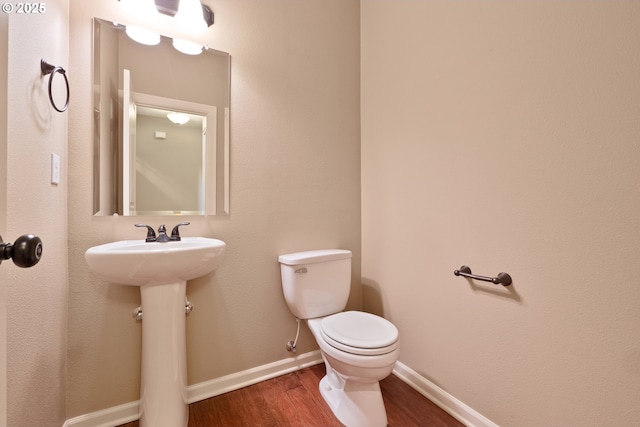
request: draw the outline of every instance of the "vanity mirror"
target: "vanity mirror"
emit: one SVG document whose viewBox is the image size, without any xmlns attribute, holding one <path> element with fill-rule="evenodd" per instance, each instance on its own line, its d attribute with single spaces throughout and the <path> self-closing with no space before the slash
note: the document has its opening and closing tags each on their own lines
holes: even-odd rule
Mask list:
<svg viewBox="0 0 640 427">
<path fill-rule="evenodd" d="M 229 215 L 229 141 L 230 57 L 228 53 L 206 48 L 200 55 L 187 55 L 174 49 L 170 39 L 163 37 L 158 45 L 150 46 L 139 44 L 127 37 L 122 26 L 96 18 L 94 22 L 93 90 L 94 126 L 94 186 L 93 209 L 95 215 Z"/>
</svg>

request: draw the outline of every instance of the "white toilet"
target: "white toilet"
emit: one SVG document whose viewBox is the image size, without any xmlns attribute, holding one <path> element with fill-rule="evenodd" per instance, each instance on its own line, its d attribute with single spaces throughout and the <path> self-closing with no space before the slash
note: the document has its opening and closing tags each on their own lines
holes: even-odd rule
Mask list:
<svg viewBox="0 0 640 427">
<path fill-rule="evenodd" d="M 343 312 L 349 296 L 351 281 L 351 252 L 347 250 L 331 249 L 293 253 L 280 256 L 282 282 L 285 299 L 292 313 L 299 319 L 305 319 L 319 346 L 326 366 L 326 375 L 320 382 L 320 393 L 341 423 L 348 427 L 383 427 L 387 425 L 387 417 L 380 389 L 379 382 L 391 373 L 399 354 L 398 329 L 390 322 L 381 317 L 368 313 L 353 311 Z"/>
</svg>

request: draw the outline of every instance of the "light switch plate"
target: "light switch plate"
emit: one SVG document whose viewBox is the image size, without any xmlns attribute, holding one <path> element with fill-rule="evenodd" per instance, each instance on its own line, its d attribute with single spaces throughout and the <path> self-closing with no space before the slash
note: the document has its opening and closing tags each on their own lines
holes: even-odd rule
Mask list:
<svg viewBox="0 0 640 427">
<path fill-rule="evenodd" d="M 60 158 L 57 154 L 53 153 L 51 155 L 51 183 L 56 185 L 60 183 Z"/>
</svg>

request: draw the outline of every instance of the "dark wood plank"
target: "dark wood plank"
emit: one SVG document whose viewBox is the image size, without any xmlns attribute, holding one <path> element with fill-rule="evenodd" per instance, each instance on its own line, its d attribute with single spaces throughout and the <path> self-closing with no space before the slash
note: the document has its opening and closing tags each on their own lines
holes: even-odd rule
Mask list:
<svg viewBox="0 0 640 427">
<path fill-rule="evenodd" d="M 268 405 L 264 397 L 261 393 L 257 393 L 252 389 L 246 387 L 233 392 L 221 395 L 222 399 L 213 399 L 214 410 L 218 412 L 220 419 L 220 425 L 232 427 L 244 427 L 248 426 L 265 427 L 276 426 L 275 422 Z"/>
<path fill-rule="evenodd" d="M 461 427 L 465 426 L 442 409 L 416 391 L 394 375 L 391 375 L 380 382 L 383 398 L 387 412 L 389 426 L 419 426 L 440 427 Z"/>
<path fill-rule="evenodd" d="M 215 409 L 212 399 L 207 399 L 196 405 L 194 404 L 189 406 L 189 419 L 188 426 L 215 426 L 222 425 L 218 413 Z"/>
<path fill-rule="evenodd" d="M 304 390 L 305 401 L 300 404 L 307 405 L 311 411 L 316 412 L 317 416 L 327 420 L 323 426 L 332 427 L 340 427 L 342 425 L 333 414 L 333 413 L 322 397 L 319 390 L 319 383 L 325 372 L 324 364 L 323 364 L 310 367 L 297 372 Z"/>
<path fill-rule="evenodd" d="M 288 394 L 293 406 L 295 413 L 295 422 L 290 426 L 301 427 L 305 426 L 314 427 L 341 427 L 341 425 L 324 402 L 320 403 L 321 396 L 316 384 L 316 388 L 310 393 L 306 387 L 302 386 L 295 389 L 289 390 Z"/>
<path fill-rule="evenodd" d="M 318 385 L 325 372 L 324 365 L 320 364 L 247 387 L 189 405 L 189 427 L 340 427 L 341 423 L 335 417 L 324 401 L 318 389 Z M 463 425 L 394 375 L 393 374 L 380 382 L 388 417 L 389 427 L 463 427 Z M 134 421 L 119 427 L 139 427 L 138 421 Z"/>
<path fill-rule="evenodd" d="M 295 412 L 291 401 L 288 394 L 289 390 L 299 388 L 300 384 L 297 377 L 293 374 L 287 374 L 268 381 L 261 382 L 250 387 L 252 393 L 260 394 L 263 396 L 276 426 L 288 426 L 295 424 Z"/>
</svg>

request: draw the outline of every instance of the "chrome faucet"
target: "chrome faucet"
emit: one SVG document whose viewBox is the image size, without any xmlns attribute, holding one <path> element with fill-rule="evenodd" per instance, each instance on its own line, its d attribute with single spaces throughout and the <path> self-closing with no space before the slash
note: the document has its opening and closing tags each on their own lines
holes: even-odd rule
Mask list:
<svg viewBox="0 0 640 427">
<path fill-rule="evenodd" d="M 171 236 L 168 236 L 166 232 L 166 228 L 164 224 L 159 226 L 157 237 L 153 228 L 146 224 L 135 224 L 136 227 L 147 227 L 147 235 L 145 241 L 148 242 L 161 242 L 180 241 L 181 239 L 179 232 L 179 227 L 182 226 L 189 225 L 189 222 L 181 222 L 174 227 L 171 232 Z"/>
</svg>

